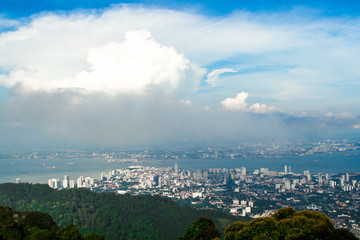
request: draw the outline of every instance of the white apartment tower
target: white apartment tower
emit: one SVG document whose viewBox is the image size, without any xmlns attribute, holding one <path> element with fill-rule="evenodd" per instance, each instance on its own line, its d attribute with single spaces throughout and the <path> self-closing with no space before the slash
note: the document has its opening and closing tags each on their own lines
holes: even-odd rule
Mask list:
<svg viewBox="0 0 360 240">
<path fill-rule="evenodd" d="M 245 167 L 241 167 L 241 175 L 246 176 L 247 172 L 246 173 L 246 168 Z"/>
<path fill-rule="evenodd" d="M 318 175 L 318 181 L 320 187 L 322 184 L 322 175 L 320 172 Z"/>
<path fill-rule="evenodd" d="M 80 176 L 77 180 L 77 187 L 79 188 L 84 187 L 84 183 L 83 185 L 84 180 L 84 176 Z"/>
<path fill-rule="evenodd" d="M 62 184 L 63 188 L 68 188 L 69 186 L 69 177 L 70 176 L 66 175 L 65 174 L 64 179 Z"/>
<path fill-rule="evenodd" d="M 177 176 L 178 174 L 178 164 L 179 163 L 175 162 L 174 171 L 174 175 Z"/>
</svg>

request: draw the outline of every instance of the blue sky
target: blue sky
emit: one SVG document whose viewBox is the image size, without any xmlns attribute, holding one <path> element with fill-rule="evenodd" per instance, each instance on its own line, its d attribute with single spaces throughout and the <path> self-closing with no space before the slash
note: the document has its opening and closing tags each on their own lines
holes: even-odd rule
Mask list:
<svg viewBox="0 0 360 240">
<path fill-rule="evenodd" d="M 106 0 L 86 1 L 26 1 L 0 1 L 0 134 L 7 136 L 4 145 L 22 142 L 67 142 L 82 144 L 98 142 L 102 144 L 126 144 L 198 141 L 210 142 L 215 139 L 227 141 L 250 138 L 289 138 L 316 131 L 329 133 L 352 132 L 356 135 L 360 128 L 360 69 L 360 4 L 356 1 L 189 1 L 134 1 L 122 2 Z"/>
<path fill-rule="evenodd" d="M 287 11 L 292 9 L 295 7 L 303 7 L 320 11 L 322 15 L 335 16 L 343 15 L 352 16 L 357 16 L 360 10 L 360 5 L 357 0 L 343 1 L 329 0 L 309 1 L 280 0 L 278 1 L 254 0 L 228 1 L 220 1 L 216 0 L 212 1 L 168 1 L 164 0 L 152 1 L 127 1 L 105 0 L 76 0 L 72 1 L 46 0 L 38 1 L 40 0 L 12 0 L 14 1 L 6 0 L 0 2 L 0 10 L 9 17 L 14 18 L 28 16 L 43 11 L 67 11 L 77 9 L 96 9 L 108 7 L 114 4 L 124 3 L 129 4 L 142 4 L 146 6 L 152 6 L 176 9 L 192 8 L 201 11 L 206 14 L 213 14 L 218 15 L 229 14 L 235 10 L 258 11 Z"/>
</svg>

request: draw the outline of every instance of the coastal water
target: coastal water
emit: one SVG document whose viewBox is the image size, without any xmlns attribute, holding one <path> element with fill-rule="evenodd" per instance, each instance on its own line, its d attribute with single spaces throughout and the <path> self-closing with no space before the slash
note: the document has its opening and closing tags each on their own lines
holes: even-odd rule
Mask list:
<svg viewBox="0 0 360 240">
<path fill-rule="evenodd" d="M 138 163 L 107 163 L 106 159 L 91 158 L 77 159 L 25 159 L 21 160 L 17 159 L 4 158 L 0 160 L 0 183 L 9 182 L 15 182 L 16 178 L 20 178 L 22 182 L 46 183 L 49 178 L 56 178 L 63 179 L 64 175 L 68 175 L 71 179 L 75 179 L 81 176 L 88 176 L 99 179 L 101 172 L 107 172 L 116 169 L 125 168 L 132 165 L 137 165 L 159 167 L 173 167 L 175 160 L 161 161 L 149 161 Z M 294 156 L 278 158 L 257 158 L 235 159 L 178 159 L 177 161 L 180 169 L 205 170 L 211 168 L 239 168 L 243 166 L 250 171 L 261 168 L 268 168 L 273 171 L 284 171 L 284 165 L 289 165 L 294 173 L 301 173 L 305 170 L 310 170 L 311 175 L 319 172 L 333 174 L 349 172 L 360 172 L 360 149 L 348 152 L 342 152 L 330 154 L 319 154 L 300 156 Z"/>
</svg>

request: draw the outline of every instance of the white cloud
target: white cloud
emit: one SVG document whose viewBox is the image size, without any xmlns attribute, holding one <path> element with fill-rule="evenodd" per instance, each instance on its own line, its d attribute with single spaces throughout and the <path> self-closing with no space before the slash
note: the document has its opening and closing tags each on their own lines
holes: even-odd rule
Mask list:
<svg viewBox="0 0 360 240">
<path fill-rule="evenodd" d="M 356 117 L 352 114 L 353 113 L 347 112 L 337 113 L 329 112 L 324 115 L 329 118 L 344 119 L 351 119 Z"/>
<path fill-rule="evenodd" d="M 216 69 L 212 71 L 207 75 L 207 79 L 204 81 L 206 82 L 210 85 L 212 86 L 216 86 L 218 82 L 219 78 L 220 75 L 224 73 L 232 72 L 232 73 L 237 71 L 231 68 L 222 68 L 220 69 Z"/>
<path fill-rule="evenodd" d="M 268 106 L 264 104 L 258 103 L 256 103 L 254 104 L 249 107 L 249 111 L 257 113 L 266 113 L 275 111 L 275 107 L 271 106 Z"/>
<path fill-rule="evenodd" d="M 127 5 L 113 7 L 96 11 L 78 11 L 63 13 L 43 13 L 18 22 L 1 20 L 3 30 L 0 34 L 0 84 L 11 88 L 28 90 L 29 94 L 17 95 L 18 91 L 10 91 L 8 101 L 0 101 L 0 133 L 8 139 L 22 140 L 19 133 L 29 134 L 18 127 L 26 126 L 28 131 L 34 131 L 33 138 L 40 138 L 39 133 L 50 133 L 56 139 L 60 136 L 67 135 L 65 142 L 72 139 L 86 142 L 91 134 L 94 142 L 128 143 L 131 139 L 135 144 L 146 139 L 151 143 L 155 139 L 165 142 L 169 139 L 191 139 L 194 135 L 201 139 L 221 139 L 233 134 L 235 139 L 246 131 L 250 137 L 256 130 L 262 138 L 266 128 L 277 133 L 283 124 L 282 114 L 273 114 L 257 117 L 252 114 L 234 114 L 230 111 L 262 113 L 280 110 L 262 103 L 247 103 L 249 93 L 243 92 L 232 98 L 226 98 L 236 89 L 245 89 L 252 94 L 276 101 L 276 105 L 289 112 L 309 112 L 309 117 L 293 114 L 292 118 L 311 128 L 317 122 L 310 120 L 313 114 L 324 110 L 343 109 L 342 119 L 324 119 L 328 126 L 355 126 L 359 122 L 348 113 L 359 107 L 360 46 L 360 18 L 325 18 L 313 16 L 309 18 L 306 13 L 282 12 L 263 13 L 239 12 L 224 16 L 206 16 L 193 12 L 168 10 Z M 207 74 L 207 83 L 218 87 L 205 88 L 198 82 L 206 76 L 205 68 L 215 70 Z M 220 74 L 234 70 L 228 66 L 234 66 L 238 74 Z M 14 126 L 12 135 L 7 131 L 6 124 Z M 221 106 L 229 111 L 218 111 L 217 107 L 222 98 Z M 108 93 L 121 93 L 109 97 Z M 144 92 L 150 94 L 131 94 Z M 52 91 L 58 88 L 62 91 Z"/>
<path fill-rule="evenodd" d="M 226 98 L 225 100 L 221 101 L 221 104 L 225 109 L 233 111 L 248 111 L 246 100 L 248 97 L 248 93 L 246 92 L 241 92 L 240 94 L 239 92 L 235 98 Z"/>
<path fill-rule="evenodd" d="M 335 114 L 331 112 L 329 112 L 324 115 L 327 117 L 333 117 Z"/>
<path fill-rule="evenodd" d="M 306 117 L 309 115 L 307 114 L 309 113 L 305 112 L 296 113 L 292 112 L 287 113 L 292 116 L 298 117 L 302 118 L 300 117 Z"/>
<path fill-rule="evenodd" d="M 355 124 L 351 127 L 355 129 L 360 129 L 360 124 Z"/>
<path fill-rule="evenodd" d="M 280 101 L 290 111 L 302 111 L 317 112 L 303 108 L 306 102 L 306 108 L 324 109 L 325 104 L 341 107 L 342 102 L 333 99 L 346 99 L 348 91 L 356 89 L 360 71 L 358 67 L 360 48 L 358 44 L 360 37 L 360 26 L 358 18 L 332 18 L 308 17 L 300 12 L 256 13 L 238 11 L 222 17 L 206 16 L 192 12 L 140 7 L 136 5 L 121 5 L 97 11 L 77 11 L 66 13 L 45 13 L 25 20 L 26 24 L 13 31 L 0 33 L 0 53 L 1 83 L 11 87 L 15 82 L 26 82 L 30 85 L 40 89 L 46 87 L 53 88 L 52 84 L 59 85 L 84 87 L 85 83 L 79 84 L 81 76 L 90 75 L 94 78 L 96 74 L 88 60 L 92 50 L 105 50 L 106 46 L 117 43 L 122 45 L 125 32 L 146 28 L 152 35 L 155 42 L 168 49 L 176 49 L 176 53 L 190 62 L 189 69 L 180 72 L 181 80 L 177 88 L 177 77 L 173 77 L 165 83 L 167 91 L 183 89 L 193 90 L 197 87 L 199 75 L 206 74 L 198 68 L 194 69 L 194 64 L 207 68 L 217 68 L 217 62 L 222 67 L 228 62 L 240 70 L 236 77 L 224 76 L 223 89 L 246 89 L 250 92 Z M 145 80 L 133 82 L 125 87 L 121 84 L 111 87 L 109 78 L 102 83 L 105 90 L 114 89 L 118 91 L 122 89 L 146 88 Z M 208 78 L 210 84 L 217 84 L 215 71 L 212 80 L 210 72 Z M 85 88 L 96 88 L 97 84 L 88 84 Z M 352 104 L 356 105 L 360 104 L 360 100 L 356 97 Z M 19 22 L 10 23 L 6 25 L 19 26 Z M 340 85 L 344 88 L 341 92 L 336 88 Z M 159 81 L 152 79 L 149 85 Z M 309 106 L 308 102 L 314 103 Z"/>
<path fill-rule="evenodd" d="M 233 111 L 246 112 L 262 113 L 261 114 L 272 112 L 276 110 L 276 108 L 272 106 L 268 106 L 264 104 L 258 103 L 253 104 L 249 108 L 246 102 L 246 101 L 249 95 L 247 92 L 241 92 L 240 94 L 239 92 L 235 98 L 226 98 L 225 100 L 221 101 L 221 104 L 225 109 Z"/>
<path fill-rule="evenodd" d="M 90 65 L 89 70 L 78 72 L 73 78 L 69 77 L 59 78 L 57 76 L 52 77 L 47 74 L 48 69 L 38 68 L 37 71 L 15 70 L 10 72 L 9 76 L 2 76 L 0 79 L 9 86 L 13 86 L 20 83 L 27 89 L 36 90 L 79 89 L 86 92 L 92 92 L 97 91 L 109 93 L 129 92 L 140 93 L 145 91 L 152 87 L 159 87 L 166 92 L 172 92 L 178 88 L 182 82 L 188 81 L 196 86 L 204 73 L 204 70 L 194 65 L 182 55 L 177 52 L 173 47 L 163 46 L 155 41 L 147 30 L 140 30 L 138 31 L 129 31 L 125 33 L 125 41 L 121 42 L 112 42 L 102 46 L 90 48 L 87 60 Z"/>
<path fill-rule="evenodd" d="M 142 92 L 153 86 L 160 86 L 167 92 L 172 92 L 178 88 L 182 81 L 191 81 L 198 82 L 201 78 L 203 74 L 203 70 L 192 64 L 180 54 L 172 47 L 163 46 L 155 41 L 151 36 L 150 32 L 143 30 L 138 31 L 130 31 L 125 33 L 125 41 L 120 43 L 111 43 L 90 50 L 88 60 L 91 65 L 90 71 L 84 71 L 76 76 L 74 80 L 74 87 L 80 87 L 84 89 L 95 91 L 102 90 L 106 92 Z M 186 72 L 193 72 L 196 78 L 193 78 Z"/>
</svg>

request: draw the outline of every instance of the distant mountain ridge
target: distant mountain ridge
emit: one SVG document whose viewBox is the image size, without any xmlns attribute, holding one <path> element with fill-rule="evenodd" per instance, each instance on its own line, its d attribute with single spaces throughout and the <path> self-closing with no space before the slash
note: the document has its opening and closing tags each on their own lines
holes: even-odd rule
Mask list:
<svg viewBox="0 0 360 240">
<path fill-rule="evenodd" d="M 76 224 L 79 230 L 83 234 L 87 234 L 93 232 L 104 235 L 108 240 L 113 239 L 176 239 L 197 219 L 201 216 L 211 217 L 222 232 L 227 225 L 242 218 L 232 216 L 221 212 L 206 210 L 198 210 L 188 207 L 184 207 L 179 205 L 170 199 L 158 196 L 153 196 L 147 195 L 141 196 L 117 195 L 114 193 L 98 193 L 85 189 L 54 190 L 43 184 L 18 184 L 6 183 L 0 185 L 0 205 L 10 207 L 17 211 L 40 211 L 49 214 L 60 227 L 64 227 L 69 224 Z"/>
</svg>

